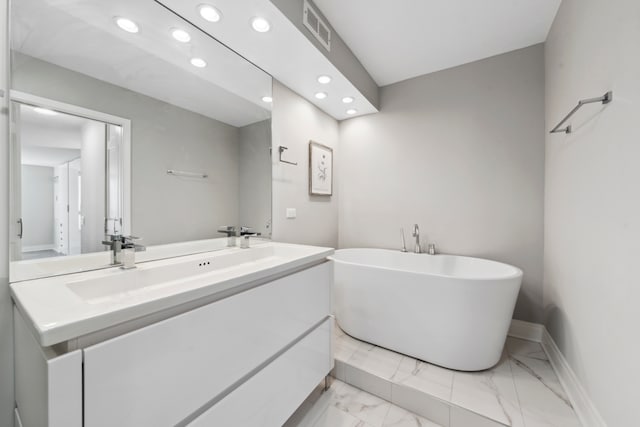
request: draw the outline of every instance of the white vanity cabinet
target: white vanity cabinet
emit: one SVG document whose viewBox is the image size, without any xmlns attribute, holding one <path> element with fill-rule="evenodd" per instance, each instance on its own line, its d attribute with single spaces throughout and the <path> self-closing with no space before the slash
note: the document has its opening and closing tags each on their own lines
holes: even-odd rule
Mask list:
<svg viewBox="0 0 640 427">
<path fill-rule="evenodd" d="M 330 307 L 330 292 L 333 275 L 331 263 L 326 262 L 263 284 L 133 331 L 60 356 L 80 358 L 75 367 L 81 391 L 75 413 L 82 423 L 69 424 L 49 418 L 47 424 L 31 423 L 27 414 L 40 410 L 42 405 L 31 401 L 29 396 L 19 396 L 17 404 L 24 427 L 117 426 L 146 426 L 203 425 L 279 426 L 287 419 L 332 368 Z"/>
<path fill-rule="evenodd" d="M 82 427 L 82 352 L 78 350 L 56 356 L 50 349 L 40 347 L 34 336 L 29 330 L 21 315 L 14 309 L 14 338 L 15 396 L 17 407 L 15 413 L 15 425 L 20 427 L 43 426 Z"/>
<path fill-rule="evenodd" d="M 266 426 L 281 426 L 292 413 L 292 408 L 297 408 L 331 368 L 330 346 L 332 321 L 326 320 L 321 326 L 315 329 L 254 376 L 189 424 L 193 427 L 226 426 L 259 427 Z"/>
</svg>

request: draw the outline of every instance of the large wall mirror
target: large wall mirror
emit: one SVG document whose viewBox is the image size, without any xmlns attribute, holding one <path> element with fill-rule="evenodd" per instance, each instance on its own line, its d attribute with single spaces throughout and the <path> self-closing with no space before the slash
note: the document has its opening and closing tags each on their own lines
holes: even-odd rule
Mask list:
<svg viewBox="0 0 640 427">
<path fill-rule="evenodd" d="M 153 0 L 13 0 L 11 7 L 11 216 L 11 281 L 108 266 L 108 247 L 102 243 L 110 235 L 136 235 L 147 248 L 164 246 L 164 250 L 148 250 L 141 259 L 223 248 L 226 241 L 218 231 L 222 225 L 247 226 L 267 239 L 271 233 L 271 77 L 202 31 Z"/>
</svg>

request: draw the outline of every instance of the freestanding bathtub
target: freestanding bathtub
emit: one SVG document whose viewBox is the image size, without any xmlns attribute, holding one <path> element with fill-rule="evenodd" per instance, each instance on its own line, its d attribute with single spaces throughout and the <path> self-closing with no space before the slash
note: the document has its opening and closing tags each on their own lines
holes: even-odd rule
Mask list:
<svg viewBox="0 0 640 427">
<path fill-rule="evenodd" d="M 522 279 L 522 271 L 515 267 L 494 261 L 460 256 L 418 254 L 380 249 L 346 249 L 337 251 L 330 259 L 334 261 L 335 273 L 334 304 L 338 325 L 348 334 L 358 339 L 444 367 L 464 371 L 476 371 L 491 368 L 500 360 Z"/>
</svg>

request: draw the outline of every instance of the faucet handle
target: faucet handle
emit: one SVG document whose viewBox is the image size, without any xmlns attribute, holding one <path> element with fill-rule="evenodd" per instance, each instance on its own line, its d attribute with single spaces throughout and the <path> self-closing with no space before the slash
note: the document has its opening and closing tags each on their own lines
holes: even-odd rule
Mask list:
<svg viewBox="0 0 640 427">
<path fill-rule="evenodd" d="M 139 240 L 142 240 L 142 238 L 135 236 L 123 236 L 121 237 L 122 243 L 122 248 L 125 249 L 134 249 L 136 252 L 145 251 L 147 247 L 134 243 Z"/>
<path fill-rule="evenodd" d="M 123 236 L 118 234 L 109 234 L 105 236 L 110 240 L 103 240 L 101 243 L 104 245 L 113 247 L 115 243 L 119 242 L 122 243 L 123 241 Z"/>
<path fill-rule="evenodd" d="M 432 243 L 428 244 L 428 254 L 431 255 L 435 255 L 436 253 L 436 248 L 435 243 Z"/>
<path fill-rule="evenodd" d="M 248 235 L 253 236 L 259 236 L 262 234 L 258 232 L 254 232 L 252 227 L 242 226 L 240 228 L 240 236 L 244 236 Z"/>
</svg>

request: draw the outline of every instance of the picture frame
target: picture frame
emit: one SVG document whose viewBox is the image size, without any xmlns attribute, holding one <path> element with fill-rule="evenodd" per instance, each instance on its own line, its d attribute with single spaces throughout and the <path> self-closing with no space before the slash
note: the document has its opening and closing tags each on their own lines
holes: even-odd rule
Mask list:
<svg viewBox="0 0 640 427">
<path fill-rule="evenodd" d="M 309 141 L 309 195 L 332 196 L 333 184 L 333 149 L 327 146 L 314 141 Z"/>
</svg>

